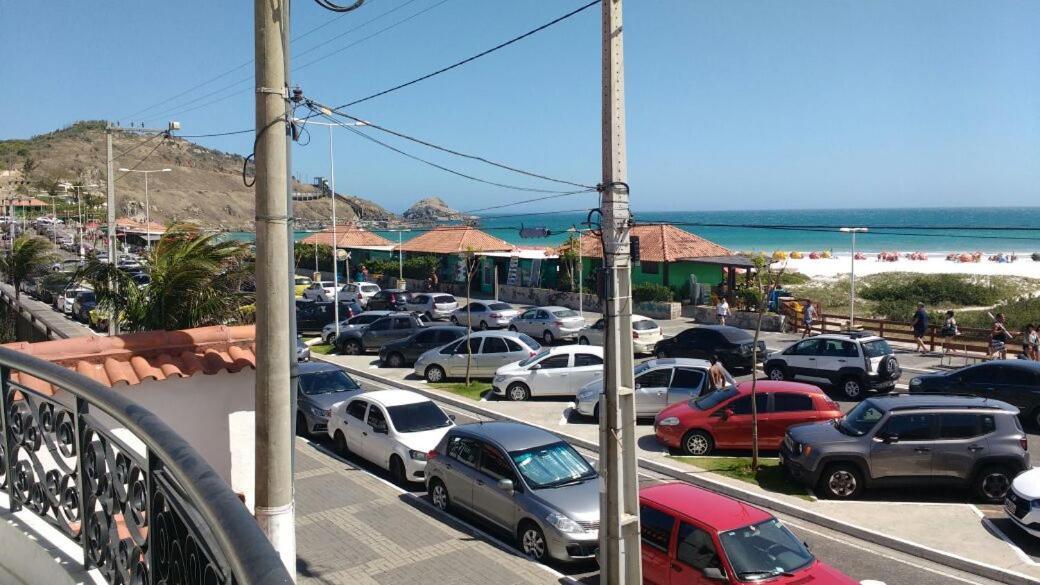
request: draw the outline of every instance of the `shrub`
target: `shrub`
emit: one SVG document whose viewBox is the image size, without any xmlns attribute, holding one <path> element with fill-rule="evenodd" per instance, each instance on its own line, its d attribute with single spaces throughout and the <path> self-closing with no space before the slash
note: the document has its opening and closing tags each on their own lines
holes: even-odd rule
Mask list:
<svg viewBox="0 0 1040 585">
<path fill-rule="evenodd" d="M 812 279 L 808 276 L 799 272 L 793 271 L 785 271 L 780 278 L 780 285 L 793 285 L 809 283 Z"/>
<path fill-rule="evenodd" d="M 1014 294 L 1013 290 L 1002 281 L 998 284 L 983 284 L 966 275 L 941 274 L 927 275 L 916 274 L 908 278 L 904 275 L 899 277 L 881 278 L 876 277 L 858 293 L 865 299 L 883 302 L 896 302 L 936 304 L 979 305 L 991 305 Z"/>
<path fill-rule="evenodd" d="M 763 295 L 757 290 L 753 288 L 744 288 L 737 291 L 737 300 L 742 308 L 747 311 L 757 311 Z"/>
<path fill-rule="evenodd" d="M 668 302 L 673 300 L 674 296 L 674 291 L 669 287 L 657 284 L 649 283 L 644 283 L 633 286 L 633 298 L 635 302 Z"/>
<path fill-rule="evenodd" d="M 399 262 L 397 258 L 373 260 L 364 263 L 371 274 L 397 275 L 400 268 L 404 277 L 408 278 L 424 280 L 439 267 L 440 259 L 435 256 L 417 256 L 404 259 L 403 266 L 399 267 Z"/>
</svg>

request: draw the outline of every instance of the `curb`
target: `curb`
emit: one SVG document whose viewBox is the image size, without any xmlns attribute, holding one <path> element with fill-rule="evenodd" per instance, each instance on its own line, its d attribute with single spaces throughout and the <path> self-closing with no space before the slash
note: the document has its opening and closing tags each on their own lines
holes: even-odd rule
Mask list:
<svg viewBox="0 0 1040 585">
<path fill-rule="evenodd" d="M 778 500 L 659 463 L 638 457 L 638 466 L 675 479 L 689 483 L 806 521 L 888 548 L 982 577 L 1013 585 L 1035 585 L 1039 580 L 1023 574 L 969 559 L 855 525 L 833 519 L 813 511 Z M 465 410 L 496 420 L 506 420 L 531 425 L 531 423 L 481 407 L 472 401 L 445 395 L 407 383 L 341 364 L 336 364 L 353 375 L 398 388 L 409 390 Z M 549 432 L 556 434 L 581 447 L 599 453 L 599 445 L 554 429 L 546 428 Z"/>
</svg>

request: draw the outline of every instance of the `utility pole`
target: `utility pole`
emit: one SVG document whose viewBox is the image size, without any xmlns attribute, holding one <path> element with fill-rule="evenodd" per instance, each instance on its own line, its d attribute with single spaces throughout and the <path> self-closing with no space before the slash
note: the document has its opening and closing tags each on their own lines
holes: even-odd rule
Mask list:
<svg viewBox="0 0 1040 585">
<path fill-rule="evenodd" d="M 851 265 L 850 282 L 850 314 L 848 329 L 853 331 L 855 320 L 856 277 L 855 274 L 856 252 L 856 234 L 868 232 L 868 228 L 864 227 L 841 227 L 839 231 L 851 234 L 851 257 L 850 261 Z"/>
<path fill-rule="evenodd" d="M 635 427 L 632 330 L 629 190 L 627 180 L 622 23 L 622 0 L 602 0 L 602 171 L 601 202 L 605 289 L 605 350 L 603 407 L 599 423 L 600 469 L 603 480 L 600 485 L 600 525 L 599 534 L 601 575 L 607 585 L 637 585 L 642 584 Z"/>
<path fill-rule="evenodd" d="M 113 266 L 117 266 L 116 224 L 115 185 L 113 151 L 112 135 L 113 131 L 111 124 L 106 126 L 107 159 L 106 173 L 107 177 L 107 221 L 108 243 L 108 259 Z M 113 308 L 108 320 L 108 336 L 114 336 L 118 334 L 118 310 Z"/>
<path fill-rule="evenodd" d="M 255 187 L 257 343 L 255 470 L 255 515 L 259 525 L 280 555 L 288 571 L 294 575 L 296 562 L 292 466 L 293 444 L 291 402 L 291 361 L 296 357 L 285 335 L 294 333 L 294 314 L 288 310 L 294 302 L 287 281 L 291 269 L 288 201 L 290 197 L 286 118 L 288 92 L 286 68 L 288 46 L 289 0 L 254 0 L 256 105 Z"/>
</svg>

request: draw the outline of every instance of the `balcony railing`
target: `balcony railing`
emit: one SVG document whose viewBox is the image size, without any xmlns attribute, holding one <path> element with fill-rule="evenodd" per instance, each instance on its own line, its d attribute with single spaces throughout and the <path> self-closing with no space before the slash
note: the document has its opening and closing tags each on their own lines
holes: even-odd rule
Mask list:
<svg viewBox="0 0 1040 585">
<path fill-rule="evenodd" d="M 0 443 L 0 487 L 7 491 L 12 512 L 25 509 L 43 518 L 69 538 L 82 545 L 85 569 L 97 569 L 109 583 L 146 584 L 280 584 L 293 582 L 277 554 L 245 506 L 224 481 L 192 447 L 157 416 L 109 388 L 55 364 L 0 347 L 0 402 L 3 439 Z M 52 396 L 13 381 L 12 371 L 32 376 L 55 387 Z"/>
</svg>

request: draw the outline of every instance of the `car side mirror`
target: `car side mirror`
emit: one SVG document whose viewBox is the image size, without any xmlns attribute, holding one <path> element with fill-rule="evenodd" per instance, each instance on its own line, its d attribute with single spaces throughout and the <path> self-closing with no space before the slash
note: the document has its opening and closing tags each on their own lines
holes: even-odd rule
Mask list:
<svg viewBox="0 0 1040 585">
<path fill-rule="evenodd" d="M 704 576 L 709 579 L 716 580 L 728 580 L 725 574 L 721 568 L 713 567 L 706 567 L 703 571 Z"/>
<path fill-rule="evenodd" d="M 512 480 L 508 479 L 500 479 L 497 484 L 498 489 L 506 493 L 511 495 L 514 491 L 514 484 Z"/>
<path fill-rule="evenodd" d="M 532 371 L 538 370 L 542 369 L 542 366 L 539 364 L 535 364 L 528 368 Z"/>
<path fill-rule="evenodd" d="M 448 416 L 449 420 L 454 421 L 456 420 L 456 415 L 452 414 L 451 414 L 449 415 Z"/>
<path fill-rule="evenodd" d="M 721 417 L 723 421 L 727 420 L 732 416 L 734 415 L 734 412 L 730 409 L 725 409 L 721 411 Z"/>
</svg>

